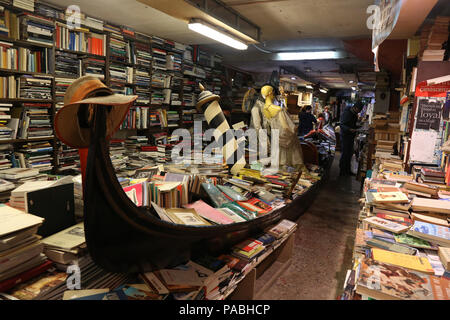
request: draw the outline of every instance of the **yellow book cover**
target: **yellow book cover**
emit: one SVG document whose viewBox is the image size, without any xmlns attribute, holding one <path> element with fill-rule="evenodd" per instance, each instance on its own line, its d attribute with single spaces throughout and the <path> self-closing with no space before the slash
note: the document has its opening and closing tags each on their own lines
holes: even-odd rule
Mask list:
<svg viewBox="0 0 450 320">
<path fill-rule="evenodd" d="M 428 259 L 424 257 L 412 256 L 412 255 L 397 253 L 380 249 L 372 248 L 373 259 L 380 262 L 405 268 L 429 274 L 434 274 L 434 271 Z"/>
<path fill-rule="evenodd" d="M 375 192 L 377 193 L 373 193 L 374 199 L 377 202 L 381 202 L 404 203 L 408 203 L 409 201 L 408 197 L 402 192 Z"/>
</svg>

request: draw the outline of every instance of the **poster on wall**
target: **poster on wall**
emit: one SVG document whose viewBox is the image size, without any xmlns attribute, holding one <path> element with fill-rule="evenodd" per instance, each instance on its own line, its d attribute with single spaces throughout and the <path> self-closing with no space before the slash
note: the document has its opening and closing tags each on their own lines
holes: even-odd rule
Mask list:
<svg viewBox="0 0 450 320">
<path fill-rule="evenodd" d="M 442 108 L 442 102 L 435 101 L 426 99 L 421 99 L 418 104 L 417 119 L 415 128 L 418 129 L 439 131 L 440 126 L 441 122 Z"/>
</svg>

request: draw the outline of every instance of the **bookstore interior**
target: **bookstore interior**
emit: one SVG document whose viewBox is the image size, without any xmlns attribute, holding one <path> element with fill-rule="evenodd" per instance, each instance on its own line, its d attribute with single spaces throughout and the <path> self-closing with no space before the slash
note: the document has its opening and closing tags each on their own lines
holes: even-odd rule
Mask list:
<svg viewBox="0 0 450 320">
<path fill-rule="evenodd" d="M 448 0 L 323 0 L 249 1 L 239 0 L 0 0 L 0 301 L 19 300 L 450 300 L 450 5 Z M 349 239 L 329 240 L 337 229 Z M 303 290 L 317 295 L 302 295 Z"/>
</svg>

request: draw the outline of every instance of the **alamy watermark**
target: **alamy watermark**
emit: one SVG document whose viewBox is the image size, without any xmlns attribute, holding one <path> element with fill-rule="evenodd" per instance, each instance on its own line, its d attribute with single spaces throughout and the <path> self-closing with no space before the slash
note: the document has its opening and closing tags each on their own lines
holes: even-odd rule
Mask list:
<svg viewBox="0 0 450 320">
<path fill-rule="evenodd" d="M 367 8 L 366 13 L 370 15 L 366 22 L 367 28 L 371 30 L 375 30 L 374 29 L 378 30 L 381 28 L 382 22 L 382 17 L 381 10 L 380 6 L 376 5 L 372 5 Z"/>
<path fill-rule="evenodd" d="M 79 29 L 81 26 L 81 10 L 79 6 L 77 5 L 72 5 L 66 8 L 66 19 L 67 23 L 66 24 L 68 28 L 72 30 L 75 29 Z"/>
</svg>

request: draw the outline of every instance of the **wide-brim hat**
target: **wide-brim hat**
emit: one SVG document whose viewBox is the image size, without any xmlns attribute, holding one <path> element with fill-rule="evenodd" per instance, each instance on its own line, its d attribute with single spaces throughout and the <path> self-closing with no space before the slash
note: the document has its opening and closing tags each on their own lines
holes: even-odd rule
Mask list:
<svg viewBox="0 0 450 320">
<path fill-rule="evenodd" d="M 127 115 L 129 109 L 138 97 L 116 94 L 97 78 L 90 76 L 85 76 L 78 79 L 71 84 L 67 90 L 64 99 L 64 107 L 56 113 L 55 122 L 55 132 L 58 138 L 64 143 L 74 148 L 85 148 L 90 145 L 91 137 L 91 131 L 89 126 L 85 123 L 92 115 L 92 106 L 96 105 L 106 107 L 108 112 L 106 119 L 106 137 L 109 138 L 117 131 Z"/>
</svg>

